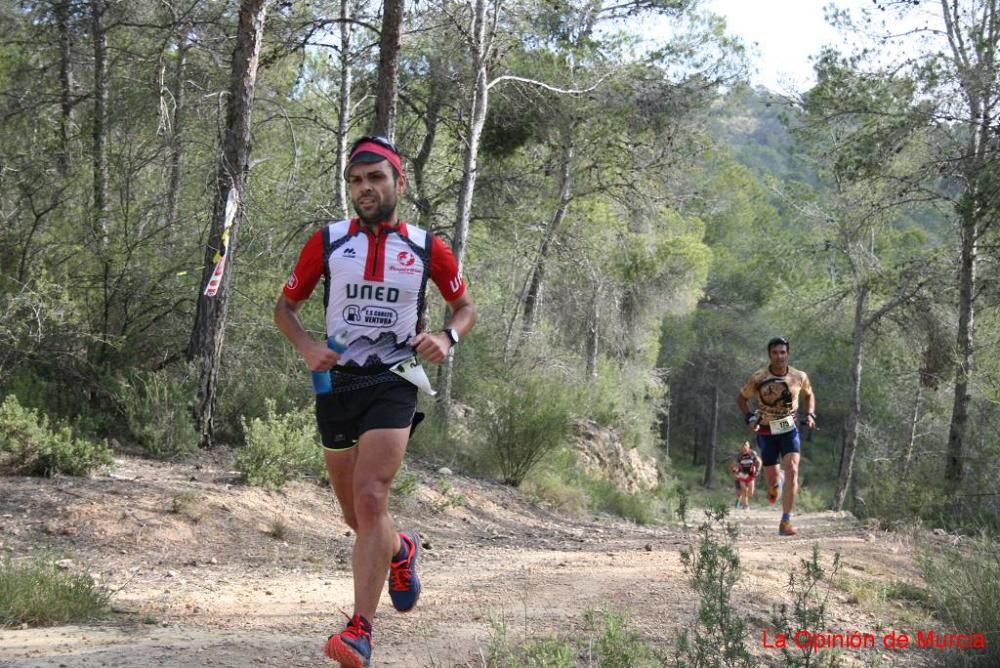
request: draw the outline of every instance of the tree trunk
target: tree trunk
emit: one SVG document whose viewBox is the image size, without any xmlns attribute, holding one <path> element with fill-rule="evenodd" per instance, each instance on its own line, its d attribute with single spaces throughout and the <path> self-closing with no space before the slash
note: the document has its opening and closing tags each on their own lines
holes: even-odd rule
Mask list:
<svg viewBox="0 0 1000 668">
<path fill-rule="evenodd" d="M 425 229 L 430 229 L 433 224 L 437 208 L 436 203 L 428 196 L 427 189 L 426 168 L 429 161 L 434 144 L 439 123 L 443 100 L 439 85 L 433 72 L 436 66 L 431 64 L 431 90 L 423 118 L 425 130 L 423 140 L 420 148 L 410 161 L 412 169 L 409 180 L 408 194 L 414 198 L 418 216 L 417 225 Z"/>
<path fill-rule="evenodd" d="M 187 26 L 181 25 L 178 32 L 177 49 L 177 57 L 174 74 L 174 89 L 172 94 L 174 99 L 174 111 L 171 125 L 169 181 L 165 223 L 167 238 L 174 241 L 181 237 L 177 228 L 177 216 L 183 166 L 183 146 L 185 99 L 185 80 L 186 58 L 189 45 L 187 39 Z"/>
<path fill-rule="evenodd" d="M 218 379 L 229 293 L 241 216 L 241 202 L 248 174 L 251 145 L 251 116 L 267 0 L 245 0 L 240 7 L 238 35 L 233 55 L 223 153 L 217 170 L 212 219 L 205 256 L 205 268 L 202 285 L 207 285 L 212 278 L 218 255 L 223 269 L 216 296 L 199 295 L 196 316 L 188 350 L 188 360 L 197 363 L 199 379 L 194 415 L 201 447 L 213 446 L 214 418 Z M 235 194 L 236 209 L 231 221 L 231 228 L 226 229 L 226 210 L 231 191 Z"/>
<path fill-rule="evenodd" d="M 55 10 L 59 33 L 60 59 L 60 105 L 61 109 L 60 122 L 60 153 L 58 157 L 59 172 L 64 176 L 68 174 L 71 151 L 70 147 L 72 128 L 74 123 L 73 114 L 74 103 L 73 98 L 72 41 L 72 31 L 70 25 L 70 4 L 68 0 L 56 3 Z"/>
<path fill-rule="evenodd" d="M 945 478 L 955 487 L 962 481 L 964 470 L 964 447 L 971 400 L 970 377 L 974 368 L 974 334 L 976 281 L 979 237 L 984 233 L 993 209 L 990 194 L 994 190 L 991 164 L 995 161 L 994 116 L 998 95 L 996 54 L 1000 40 L 996 1 L 962 4 L 941 0 L 942 15 L 945 23 L 948 42 L 968 112 L 970 126 L 966 150 L 958 162 L 965 190 L 956 207 L 960 224 L 959 304 L 957 344 L 958 359 L 956 364 L 953 406 L 946 452 Z"/>
<path fill-rule="evenodd" d="M 350 54 L 352 38 L 352 25 L 349 20 L 350 14 L 350 7 L 349 0 L 341 0 L 340 46 L 340 86 L 338 120 L 338 159 L 336 181 L 338 185 L 337 192 L 337 207 L 345 218 L 349 217 L 350 213 L 346 182 L 344 176 L 347 166 L 348 133 L 351 114 L 351 92 L 353 80 Z"/>
<path fill-rule="evenodd" d="M 909 437 L 904 452 L 901 477 L 904 481 L 909 477 L 912 459 L 920 414 L 920 407 L 922 396 L 922 385 L 918 376 L 914 398 Z"/>
<path fill-rule="evenodd" d="M 559 203 L 551 221 L 544 234 L 531 275 L 523 306 L 522 331 L 522 340 L 534 331 L 535 324 L 547 259 L 551 251 L 551 247 L 566 215 L 570 199 L 571 185 L 571 168 L 574 152 L 574 143 L 571 137 L 567 135 L 563 148 L 560 173 Z M 566 133 L 572 133 L 571 127 Z"/>
<path fill-rule="evenodd" d="M 452 247 L 460 275 L 464 267 L 464 256 L 471 219 L 472 204 L 478 172 L 478 151 L 488 109 L 488 77 L 486 58 L 489 49 L 486 16 L 486 0 L 476 0 L 472 21 L 469 46 L 475 73 L 475 80 L 469 112 L 462 179 L 457 206 L 455 229 Z M 453 366 L 453 353 L 450 352 L 441 368 L 440 392 L 436 405 L 437 417 L 447 433 L 448 425 L 448 414 L 451 402 Z M 445 327 L 450 316 L 446 315 Z"/>
<path fill-rule="evenodd" d="M 858 429 L 861 408 L 860 401 L 864 348 L 865 324 L 864 313 L 869 288 L 863 286 L 858 289 L 855 307 L 851 368 L 851 377 L 852 381 L 849 402 L 849 408 L 838 472 L 831 508 L 836 511 L 841 511 L 852 479 L 852 472 L 858 440 Z"/>
<path fill-rule="evenodd" d="M 401 25 L 404 8 L 404 0 L 384 0 L 382 26 L 380 38 L 380 53 L 376 94 L 376 113 L 372 130 L 372 134 L 384 136 L 391 141 L 394 141 L 398 91 L 398 75 L 401 39 Z"/>
<path fill-rule="evenodd" d="M 665 409 L 663 415 L 664 417 L 661 430 L 664 446 L 664 453 L 669 459 L 671 451 L 671 416 L 670 412 L 672 403 L 668 394 L 666 401 Z"/>
<path fill-rule="evenodd" d="M 713 385 L 712 391 L 713 393 L 711 421 L 709 427 L 709 436 L 707 440 L 706 457 L 706 465 L 704 479 L 704 487 L 712 489 L 715 485 L 715 473 L 717 456 L 718 444 L 719 399 L 720 393 L 718 385 Z"/>
<path fill-rule="evenodd" d="M 974 324 L 975 312 L 974 298 L 977 264 L 979 231 L 975 211 L 967 211 L 963 217 L 961 228 L 961 245 L 959 275 L 959 302 L 957 343 L 958 361 L 955 374 L 954 395 L 946 455 L 945 479 L 956 485 L 960 482 L 963 476 L 964 456 L 964 440 L 968 421 L 969 405 L 971 401 L 969 377 L 973 367 Z"/>
<path fill-rule="evenodd" d="M 103 22 L 104 13 L 107 9 L 106 0 L 91 0 L 93 50 L 95 83 L 94 92 L 94 116 L 92 128 L 93 148 L 93 194 L 94 200 L 93 227 L 102 251 L 106 250 L 108 243 L 108 176 L 106 123 L 107 119 L 108 81 L 107 40 Z"/>
<path fill-rule="evenodd" d="M 586 351 L 586 373 L 589 378 L 596 379 L 598 375 L 599 341 L 600 309 L 600 291 L 598 286 L 595 281 L 594 287 L 591 296 L 588 322 L 587 326 Z"/>
</svg>

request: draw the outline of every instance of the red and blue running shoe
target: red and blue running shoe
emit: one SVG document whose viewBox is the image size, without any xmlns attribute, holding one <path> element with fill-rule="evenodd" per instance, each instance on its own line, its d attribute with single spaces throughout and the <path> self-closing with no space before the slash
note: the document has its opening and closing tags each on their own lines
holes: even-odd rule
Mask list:
<svg viewBox="0 0 1000 668">
<path fill-rule="evenodd" d="M 394 608 L 401 612 L 408 612 L 416 606 L 421 590 L 421 585 L 416 566 L 420 550 L 420 537 L 416 530 L 408 533 L 400 532 L 401 556 L 395 557 L 391 563 L 388 580 L 389 593 Z"/>
<path fill-rule="evenodd" d="M 331 659 L 339 662 L 342 668 L 369 668 L 372 652 L 371 623 L 364 617 L 356 613 L 349 621 L 344 631 L 330 636 L 324 648 L 324 654 Z"/>
</svg>

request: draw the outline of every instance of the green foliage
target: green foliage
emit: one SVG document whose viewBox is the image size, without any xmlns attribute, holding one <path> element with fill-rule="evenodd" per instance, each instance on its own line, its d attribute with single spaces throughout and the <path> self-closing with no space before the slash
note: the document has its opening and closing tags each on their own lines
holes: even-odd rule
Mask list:
<svg viewBox="0 0 1000 668">
<path fill-rule="evenodd" d="M 829 572 L 821 563 L 818 543 L 814 544 L 810 559 L 801 559 L 801 572 L 792 572 L 789 577 L 789 588 L 792 598 L 791 609 L 785 602 L 772 609 L 771 624 L 776 634 L 784 634 L 788 638 L 793 638 L 795 633 L 803 629 L 811 631 L 828 629 L 827 605 L 840 565 L 840 553 L 835 553 Z M 786 665 L 798 668 L 821 667 L 833 668 L 843 665 L 838 652 L 825 649 L 819 651 L 811 642 L 800 648 L 792 641 L 780 650 Z"/>
<path fill-rule="evenodd" d="M 524 668 L 573 668 L 576 664 L 576 654 L 570 642 L 561 640 L 553 635 L 545 639 L 528 643 L 524 648 Z"/>
<path fill-rule="evenodd" d="M 632 521 L 640 525 L 650 525 L 662 520 L 664 514 L 661 499 L 655 492 L 639 493 L 630 493 L 622 491 L 609 482 L 602 480 L 585 480 L 584 487 L 590 496 L 592 509 L 599 512 L 607 512 Z"/>
<path fill-rule="evenodd" d="M 1000 645 L 994 640 L 1000 636 L 1000 543 L 994 537 L 983 535 L 962 544 L 929 548 L 921 557 L 921 567 L 930 592 L 931 604 L 947 627 L 958 633 L 982 633 L 986 638 L 986 649 L 966 653 L 950 652 L 941 658 L 949 666 L 975 667 L 1000 665 Z"/>
<path fill-rule="evenodd" d="M 406 498 L 411 496 L 415 493 L 419 486 L 419 479 L 417 475 L 409 470 L 404 461 L 404 463 L 394 478 L 391 490 L 391 497 L 401 498 Z"/>
<path fill-rule="evenodd" d="M 312 410 L 304 409 L 282 414 L 276 414 L 274 402 L 268 401 L 266 417 L 252 419 L 243 423 L 245 445 L 236 455 L 235 466 L 244 476 L 249 485 L 279 488 L 289 480 L 302 475 L 322 476 L 325 470 L 320 448 L 317 442 L 315 419 Z"/>
<path fill-rule="evenodd" d="M 584 387 L 582 401 L 587 410 L 587 416 L 602 425 L 613 429 L 627 448 L 639 447 L 641 452 L 650 453 L 654 451 L 657 438 L 655 431 L 664 405 L 667 387 L 655 370 L 633 363 L 620 363 L 603 356 L 599 362 L 596 376 Z"/>
<path fill-rule="evenodd" d="M 746 647 L 747 629 L 745 621 L 732 605 L 732 593 L 741 576 L 740 560 L 736 545 L 739 529 L 727 520 L 727 505 L 706 512 L 706 520 L 698 529 L 699 543 L 682 549 L 680 555 L 685 571 L 689 574 L 692 587 L 699 598 L 697 620 L 693 628 L 683 631 L 678 638 L 675 647 L 675 660 L 678 668 L 750 667 L 755 663 Z"/>
<path fill-rule="evenodd" d="M 195 429 L 191 409 L 195 391 L 192 365 L 184 365 L 177 370 L 165 369 L 154 372 L 136 372 L 120 380 L 116 398 L 125 417 L 129 432 L 146 453 L 157 459 L 171 459 L 196 452 L 198 447 L 198 436 Z"/>
<path fill-rule="evenodd" d="M 477 409 L 477 430 L 485 440 L 487 450 L 496 464 L 505 483 L 518 487 L 528 473 L 549 453 L 568 442 L 571 434 L 572 419 L 577 405 L 576 394 L 565 386 L 534 374 L 524 373 L 503 387 L 496 387 L 496 394 L 483 406 Z"/>
<path fill-rule="evenodd" d="M 75 476 L 87 475 L 99 468 L 112 466 L 113 462 L 111 450 L 105 442 L 97 443 L 77 438 L 68 426 L 50 428 L 48 418 L 35 410 L 23 408 L 15 395 L 7 395 L 0 407 L 0 470 L 15 475 L 50 476 L 60 474 Z"/>
<path fill-rule="evenodd" d="M 484 665 L 488 668 L 571 668 L 578 665 L 597 666 L 604 668 L 653 668 L 664 664 L 655 651 L 633 628 L 626 613 L 611 609 L 587 611 L 584 617 L 587 627 L 586 638 L 574 637 L 567 639 L 552 636 L 539 640 L 528 637 L 526 622 L 525 636 L 520 643 L 511 637 L 509 622 L 505 614 L 489 617 L 490 641 L 484 653 Z M 587 664 L 577 663 L 577 656 L 587 656 Z"/>
<path fill-rule="evenodd" d="M 110 592 L 96 585 L 88 575 L 61 570 L 52 562 L 39 560 L 23 563 L 17 563 L 5 559 L 0 561 L 0 629 L 22 625 L 44 626 L 88 622 L 107 615 Z"/>
<path fill-rule="evenodd" d="M 587 612 L 586 619 L 590 625 L 592 635 L 596 637 L 594 644 L 594 651 L 602 668 L 639 668 L 661 666 L 662 662 L 651 648 L 631 626 L 627 613 L 606 609 L 600 612 L 593 611 Z"/>
<path fill-rule="evenodd" d="M 447 480 L 441 479 L 437 486 L 437 490 L 441 498 L 432 503 L 432 507 L 435 512 L 441 513 L 452 507 L 462 507 L 466 505 L 467 501 L 466 497 L 462 494 L 455 491 Z"/>
</svg>

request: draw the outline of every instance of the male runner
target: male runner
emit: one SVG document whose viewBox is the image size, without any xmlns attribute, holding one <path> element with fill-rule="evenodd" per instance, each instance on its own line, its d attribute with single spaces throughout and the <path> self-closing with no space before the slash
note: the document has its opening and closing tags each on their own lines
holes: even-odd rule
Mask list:
<svg viewBox="0 0 1000 668">
<path fill-rule="evenodd" d="M 796 417 L 801 393 L 806 399 L 806 425 L 812 431 L 815 427 L 815 399 L 807 373 L 788 365 L 789 345 L 787 339 L 772 338 L 767 345 L 769 360 L 768 366 L 753 373 L 742 388 L 737 398 L 737 406 L 745 418 L 749 431 L 755 434 L 762 457 L 768 488 L 768 500 L 773 505 L 778 498 L 779 461 L 784 470 L 783 514 L 779 526 L 779 535 L 793 536 L 797 533 L 790 520 L 798 488 L 798 468 L 801 448 Z M 750 412 L 748 401 L 755 399 L 756 409 Z"/>
<path fill-rule="evenodd" d="M 352 144 L 345 176 L 357 218 L 332 222 L 311 235 L 275 306 L 274 321 L 314 372 L 331 370 L 331 392 L 316 395 L 316 414 L 330 480 L 347 524 L 355 531 L 352 560 L 355 610 L 344 630 L 329 637 L 323 652 L 345 668 L 368 668 L 372 651 L 372 622 L 388 572 L 390 598 L 397 611 L 409 611 L 416 605 L 421 588 L 415 565 L 421 547 L 419 534 L 397 532 L 388 513 L 388 498 L 392 482 L 402 462 L 415 415 L 417 387 L 395 372 L 416 355 L 438 365 L 475 324 L 476 312 L 450 248 L 431 233 L 398 220 L 396 208 L 406 184 L 400 153 L 392 143 L 382 137 L 363 137 Z M 346 346 L 340 354 L 309 335 L 298 317 L 299 309 L 323 277 L 326 335 L 346 338 Z M 447 330 L 426 333 L 422 327 L 427 279 L 433 280 L 452 313 Z"/>
</svg>

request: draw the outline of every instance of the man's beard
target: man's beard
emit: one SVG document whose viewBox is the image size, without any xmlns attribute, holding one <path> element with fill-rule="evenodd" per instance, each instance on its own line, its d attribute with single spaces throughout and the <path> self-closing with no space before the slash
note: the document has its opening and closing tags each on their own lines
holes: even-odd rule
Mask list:
<svg viewBox="0 0 1000 668">
<path fill-rule="evenodd" d="M 366 216 L 358 205 L 354 203 L 354 209 L 362 223 L 372 226 L 377 225 L 384 221 L 390 219 L 396 208 L 396 201 L 394 200 L 391 202 L 383 202 L 372 216 Z"/>
</svg>

